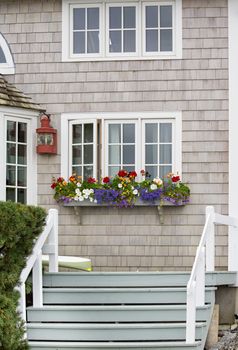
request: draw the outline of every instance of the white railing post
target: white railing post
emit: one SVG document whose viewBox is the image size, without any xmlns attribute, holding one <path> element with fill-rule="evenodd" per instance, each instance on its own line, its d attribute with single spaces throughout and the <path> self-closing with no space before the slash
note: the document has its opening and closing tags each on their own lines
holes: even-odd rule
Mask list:
<svg viewBox="0 0 238 350">
<path fill-rule="evenodd" d="M 19 302 L 18 307 L 17 309 L 20 314 L 23 321 L 26 322 L 26 299 L 25 288 L 25 284 L 24 282 L 20 282 L 20 284 L 16 289 L 20 294 Z"/>
<path fill-rule="evenodd" d="M 42 251 L 40 251 L 37 256 L 37 258 L 33 267 L 32 272 L 32 284 L 33 302 L 33 306 L 36 307 L 42 307 L 43 305 L 43 298 L 42 279 Z"/>
<path fill-rule="evenodd" d="M 200 255 L 198 260 L 198 264 L 196 278 L 196 307 L 203 306 L 204 306 L 205 302 L 205 247 L 203 247 L 200 252 Z"/>
<path fill-rule="evenodd" d="M 215 263 L 215 233 L 214 218 L 215 214 L 214 207 L 210 206 L 207 206 L 206 209 L 206 219 L 210 216 L 208 232 L 206 239 L 206 271 L 210 271 L 210 272 L 214 271 Z"/>
<path fill-rule="evenodd" d="M 49 235 L 48 242 L 50 247 L 51 246 L 53 248 L 53 252 L 50 254 L 49 255 L 49 272 L 58 272 L 58 211 L 55 209 L 50 209 L 49 211 L 49 215 L 53 217 L 53 226 L 51 231 Z"/>
<path fill-rule="evenodd" d="M 195 337 L 196 317 L 196 283 L 194 280 L 191 285 L 187 290 L 187 301 L 186 320 L 186 343 L 190 344 L 195 342 Z"/>
</svg>

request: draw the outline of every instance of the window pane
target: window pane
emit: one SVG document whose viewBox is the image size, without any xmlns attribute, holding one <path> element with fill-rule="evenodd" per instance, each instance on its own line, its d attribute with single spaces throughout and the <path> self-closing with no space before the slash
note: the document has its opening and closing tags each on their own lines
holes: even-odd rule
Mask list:
<svg viewBox="0 0 238 350">
<path fill-rule="evenodd" d="M 172 123 L 161 123 L 160 126 L 160 142 L 163 143 L 171 143 L 172 141 Z"/>
<path fill-rule="evenodd" d="M 127 171 L 128 172 L 130 172 L 135 171 L 135 167 L 133 166 L 123 166 L 123 169 Z"/>
<path fill-rule="evenodd" d="M 85 9 L 83 8 L 74 8 L 73 11 L 73 29 L 76 30 L 84 30 L 85 28 Z"/>
<path fill-rule="evenodd" d="M 80 166 L 78 167 L 72 167 L 72 174 L 74 174 L 78 176 L 82 176 L 82 167 Z"/>
<path fill-rule="evenodd" d="M 136 8 L 134 7 L 124 7 L 123 10 L 123 27 L 126 28 L 136 28 Z"/>
<path fill-rule="evenodd" d="M 112 29 L 120 29 L 122 27 L 121 14 L 121 7 L 110 7 L 109 10 L 109 28 Z"/>
<path fill-rule="evenodd" d="M 158 28 L 158 6 L 146 6 L 146 28 Z"/>
<path fill-rule="evenodd" d="M 15 202 L 16 201 L 15 194 L 15 188 L 6 188 L 6 200 L 10 200 Z"/>
<path fill-rule="evenodd" d="M 82 125 L 80 124 L 78 125 L 73 125 L 72 129 L 73 137 L 73 144 L 78 143 L 82 143 Z"/>
<path fill-rule="evenodd" d="M 27 146 L 25 145 L 18 145 L 18 164 L 22 164 L 26 165 L 27 163 Z"/>
<path fill-rule="evenodd" d="M 160 51 L 171 51 L 173 50 L 172 37 L 172 29 L 167 29 L 169 30 L 161 30 L 160 33 Z"/>
<path fill-rule="evenodd" d="M 135 143 L 135 124 L 124 124 L 123 127 L 123 143 Z"/>
<path fill-rule="evenodd" d="M 127 31 L 126 29 L 123 33 L 124 38 L 123 41 L 123 52 L 136 52 L 136 31 L 134 30 Z"/>
<path fill-rule="evenodd" d="M 7 163 L 15 164 L 16 162 L 16 144 L 7 144 Z"/>
<path fill-rule="evenodd" d="M 6 173 L 6 185 L 15 186 L 16 184 L 16 167 L 14 166 L 7 166 Z"/>
<path fill-rule="evenodd" d="M 160 27 L 172 27 L 172 6 L 161 6 L 160 9 Z"/>
<path fill-rule="evenodd" d="M 160 162 L 158 163 L 163 164 L 171 164 L 172 162 L 172 145 L 166 145 L 162 144 L 164 145 L 160 145 Z"/>
<path fill-rule="evenodd" d="M 158 176 L 157 166 L 146 166 L 145 169 L 146 172 L 148 172 L 148 177 L 151 179 L 153 179 Z"/>
<path fill-rule="evenodd" d="M 87 143 L 93 142 L 93 124 L 84 124 L 84 142 Z"/>
<path fill-rule="evenodd" d="M 24 204 L 26 204 L 26 189 L 18 189 L 17 192 L 17 202 Z"/>
<path fill-rule="evenodd" d="M 158 52 L 158 30 L 146 30 L 146 51 L 149 52 Z"/>
<path fill-rule="evenodd" d="M 27 168 L 25 167 L 18 167 L 18 176 L 17 185 L 20 186 L 24 187 L 27 186 Z"/>
<path fill-rule="evenodd" d="M 6 58 L 2 49 L 0 45 L 0 63 L 6 63 Z"/>
<path fill-rule="evenodd" d="M 93 145 L 85 145 L 84 148 L 84 164 L 92 164 L 93 162 Z"/>
<path fill-rule="evenodd" d="M 99 32 L 97 31 L 91 31 L 87 33 L 87 53 L 99 53 Z"/>
<path fill-rule="evenodd" d="M 120 52 L 122 51 L 121 44 L 121 31 L 111 31 L 109 32 L 110 38 L 110 46 L 109 51 L 112 52 Z"/>
<path fill-rule="evenodd" d="M 146 151 L 145 158 L 145 163 L 148 164 L 157 164 L 158 162 L 158 149 L 157 145 L 146 145 L 145 147 Z"/>
<path fill-rule="evenodd" d="M 93 177 L 93 166 L 84 166 L 84 178 L 85 180 L 90 177 Z"/>
<path fill-rule="evenodd" d="M 77 54 L 78 53 L 85 53 L 85 32 L 74 32 L 73 37 L 73 52 Z"/>
<path fill-rule="evenodd" d="M 11 141 L 15 142 L 16 140 L 16 122 L 11 121 L 7 121 L 7 141 Z"/>
<path fill-rule="evenodd" d="M 82 164 L 82 146 L 73 146 L 73 163 L 74 165 L 81 164 Z"/>
<path fill-rule="evenodd" d="M 109 171 L 108 176 L 114 176 L 118 173 L 121 168 L 122 167 L 116 166 L 109 166 Z"/>
<path fill-rule="evenodd" d="M 123 149 L 123 164 L 135 164 L 135 146 L 133 145 L 127 145 L 125 146 L 124 144 Z"/>
<path fill-rule="evenodd" d="M 109 164 L 121 164 L 121 146 L 113 146 L 109 145 Z"/>
<path fill-rule="evenodd" d="M 87 29 L 99 29 L 99 8 L 88 8 L 87 11 Z"/>
<path fill-rule="evenodd" d="M 27 139 L 27 124 L 25 123 L 18 123 L 18 142 L 24 143 L 28 142 L 26 141 Z"/>
<path fill-rule="evenodd" d="M 158 124 L 156 123 L 149 123 L 145 125 L 145 142 L 148 143 L 157 143 L 158 141 Z"/>
<path fill-rule="evenodd" d="M 109 143 L 120 143 L 121 141 L 121 125 L 119 124 L 110 124 L 109 127 Z"/>
<path fill-rule="evenodd" d="M 159 169 L 159 177 L 161 178 L 165 177 L 168 173 L 172 172 L 172 166 L 160 166 Z"/>
</svg>

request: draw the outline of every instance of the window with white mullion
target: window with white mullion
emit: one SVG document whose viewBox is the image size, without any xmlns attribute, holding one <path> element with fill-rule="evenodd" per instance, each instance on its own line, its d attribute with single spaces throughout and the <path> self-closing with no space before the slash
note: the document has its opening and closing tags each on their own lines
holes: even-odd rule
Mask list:
<svg viewBox="0 0 238 350">
<path fill-rule="evenodd" d="M 118 4 L 111 4 L 107 6 L 107 32 L 108 48 L 107 50 L 109 55 L 116 55 L 132 53 L 136 54 L 138 49 L 137 46 L 137 22 L 138 10 L 136 5 L 131 4 L 122 6 Z"/>
<path fill-rule="evenodd" d="M 80 176 L 85 180 L 90 177 L 96 177 L 96 130 L 95 123 L 90 123 L 84 122 L 86 123 L 75 123 L 71 125 L 71 135 L 72 139 L 71 154 L 71 160 L 70 173 Z"/>
<path fill-rule="evenodd" d="M 166 4 L 160 5 L 157 3 L 144 3 L 144 32 L 144 52 L 145 54 L 165 52 L 172 52 L 173 50 L 174 31 L 173 26 L 174 18 L 174 8 L 172 4 Z"/>
<path fill-rule="evenodd" d="M 154 121 L 147 122 L 147 120 L 144 124 L 144 159 L 145 171 L 153 178 L 158 177 L 156 176 L 164 177 L 167 173 L 172 171 L 172 150 L 173 146 L 172 137 L 172 123 L 162 123 Z"/>
<path fill-rule="evenodd" d="M 136 124 L 128 122 L 126 123 L 114 122 L 107 122 L 107 160 L 108 167 L 107 172 L 109 176 L 115 176 L 120 169 L 128 170 L 126 171 L 130 172 L 135 170 L 136 164 Z"/>
<path fill-rule="evenodd" d="M 95 6 L 83 5 L 79 7 L 72 7 L 72 18 L 71 22 L 72 30 L 72 53 L 80 55 L 90 55 L 90 54 L 94 55 L 100 53 L 100 6 Z"/>
<path fill-rule="evenodd" d="M 27 123 L 11 120 L 7 120 L 6 150 L 6 200 L 10 200 L 23 203 L 27 203 Z"/>
</svg>

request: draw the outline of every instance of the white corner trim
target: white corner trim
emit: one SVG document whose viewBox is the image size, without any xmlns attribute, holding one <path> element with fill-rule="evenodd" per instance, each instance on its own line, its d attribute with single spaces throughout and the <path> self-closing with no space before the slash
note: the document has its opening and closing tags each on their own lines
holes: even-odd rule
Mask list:
<svg viewBox="0 0 238 350">
<path fill-rule="evenodd" d="M 238 0 L 228 0 L 229 36 L 229 215 L 238 217 L 238 188 L 237 184 L 238 164 L 237 157 L 238 143 L 238 139 L 237 135 L 238 131 L 238 100 L 237 96 L 238 86 L 238 44 L 237 40 L 238 26 Z"/>
<path fill-rule="evenodd" d="M 2 49 L 6 59 L 6 63 L 0 63 L 0 74 L 14 74 L 15 72 L 15 67 L 12 54 L 9 47 L 7 42 L 3 35 L 0 32 L 0 46 Z"/>
</svg>

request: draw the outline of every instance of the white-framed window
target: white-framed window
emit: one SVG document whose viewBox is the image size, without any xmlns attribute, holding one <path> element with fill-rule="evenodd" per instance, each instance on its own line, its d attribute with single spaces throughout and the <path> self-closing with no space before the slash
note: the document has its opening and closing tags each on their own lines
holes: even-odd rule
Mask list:
<svg viewBox="0 0 238 350">
<path fill-rule="evenodd" d="M 102 176 L 114 176 L 121 169 L 129 171 L 137 171 L 138 175 L 140 170 L 143 169 L 149 173 L 153 178 L 157 176 L 164 177 L 168 172 L 181 173 L 181 112 L 165 113 L 160 112 L 136 113 L 110 113 L 72 114 L 63 114 L 61 128 L 65 131 L 62 135 L 62 148 L 61 175 L 67 178 L 74 173 L 83 176 L 84 179 L 91 176 L 98 178 Z M 92 147 L 87 151 L 90 155 L 90 163 L 84 162 L 83 159 L 88 159 L 83 148 L 83 129 L 86 125 L 91 128 L 91 135 L 90 142 L 84 144 Z M 72 156 L 75 147 L 77 150 L 74 162 Z M 82 171 L 83 167 L 90 167 L 89 171 Z M 73 136 L 74 130 L 77 130 L 77 136 Z"/>
<path fill-rule="evenodd" d="M 12 55 L 9 47 L 6 40 L 2 34 L 0 32 L 0 74 L 14 74 L 15 72 L 14 64 Z"/>
<path fill-rule="evenodd" d="M 6 108 L 4 111 L 0 109 L 0 147 L 1 151 L 0 164 L 0 200 L 9 200 L 26 204 L 36 204 L 37 200 L 36 198 L 37 174 L 36 170 L 37 168 L 35 139 L 35 130 L 37 126 L 36 117 L 36 113 L 25 112 L 14 110 L 13 113 L 11 108 Z"/>
<path fill-rule="evenodd" d="M 111 60 L 115 59 L 119 60 L 142 59 L 182 59 L 182 0 L 160 0 L 153 2 L 146 0 L 129 0 L 118 3 L 112 0 L 95 0 L 88 4 L 80 0 L 62 0 L 62 61 L 94 60 Z"/>
</svg>

